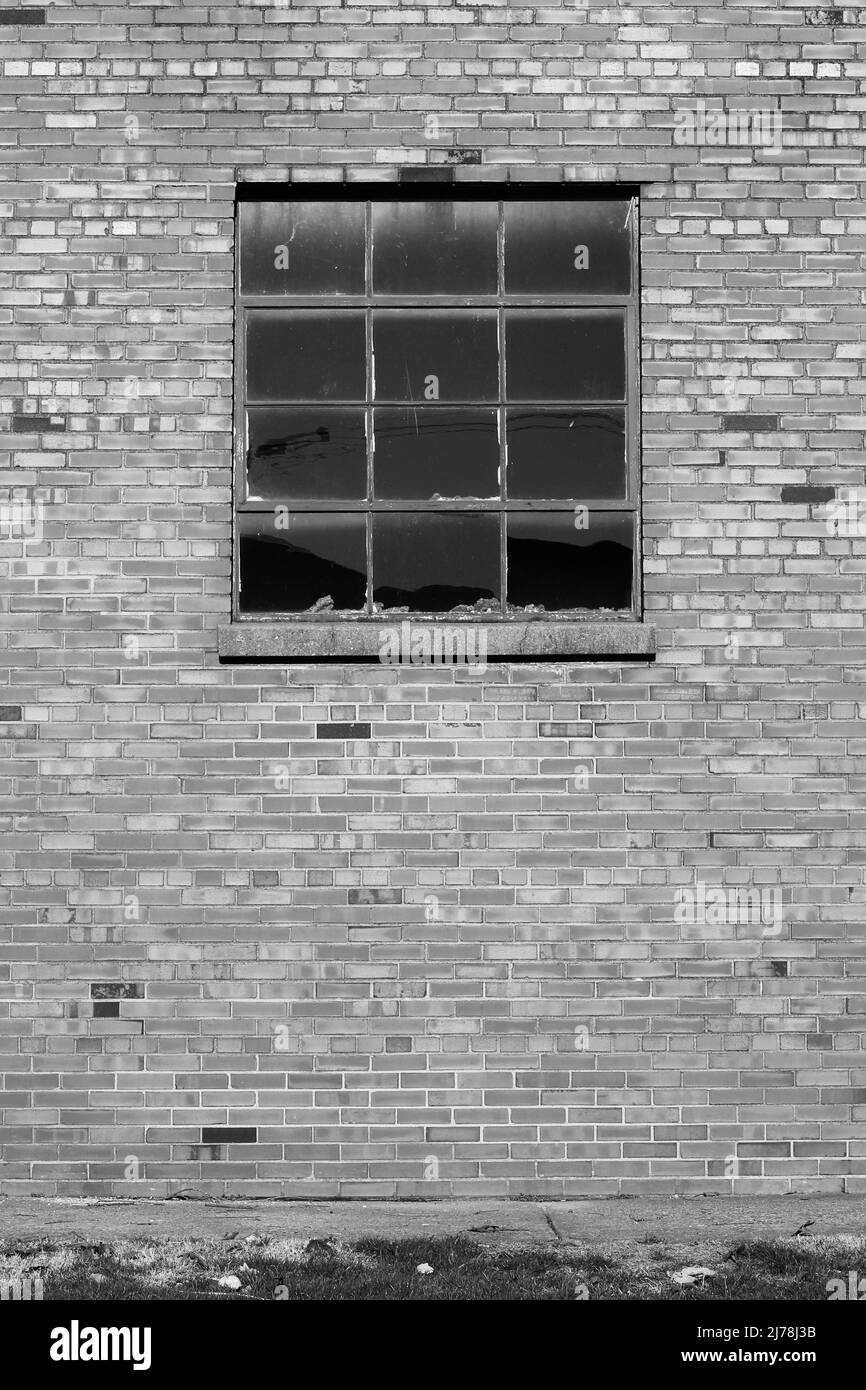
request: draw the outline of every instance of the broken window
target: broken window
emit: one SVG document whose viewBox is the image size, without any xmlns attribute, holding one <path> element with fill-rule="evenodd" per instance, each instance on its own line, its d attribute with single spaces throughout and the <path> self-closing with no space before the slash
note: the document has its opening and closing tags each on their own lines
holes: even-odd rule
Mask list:
<svg viewBox="0 0 866 1390">
<path fill-rule="evenodd" d="M 238 204 L 236 613 L 243 617 L 288 615 L 373 617 L 384 612 L 510 619 L 551 614 L 636 613 L 638 605 L 637 199 L 630 195 L 538 186 L 533 197 L 483 185 L 428 186 L 330 185 L 301 199 L 255 186 Z"/>
</svg>

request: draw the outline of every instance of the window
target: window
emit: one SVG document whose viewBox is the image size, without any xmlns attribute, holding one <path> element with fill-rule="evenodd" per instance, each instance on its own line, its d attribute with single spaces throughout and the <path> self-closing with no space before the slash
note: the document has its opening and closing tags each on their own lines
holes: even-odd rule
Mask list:
<svg viewBox="0 0 866 1390">
<path fill-rule="evenodd" d="M 588 197 L 564 188 L 412 185 L 282 188 L 279 198 L 258 188 L 237 204 L 236 620 L 381 622 L 387 616 L 494 623 L 639 617 L 637 200 L 630 191 Z"/>
</svg>

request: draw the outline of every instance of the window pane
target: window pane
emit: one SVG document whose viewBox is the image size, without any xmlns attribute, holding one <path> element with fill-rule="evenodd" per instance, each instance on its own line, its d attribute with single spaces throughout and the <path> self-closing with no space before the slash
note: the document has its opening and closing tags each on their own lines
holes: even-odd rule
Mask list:
<svg viewBox="0 0 866 1390">
<path fill-rule="evenodd" d="M 494 513 L 377 513 L 373 519 L 374 602 L 386 609 L 404 609 L 411 612 L 448 612 L 460 606 L 475 607 L 477 612 L 497 609 L 500 590 L 500 518 Z"/>
<path fill-rule="evenodd" d="M 363 411 L 322 407 L 295 409 L 255 409 L 248 412 L 247 498 L 324 499 L 342 498 L 363 499 L 366 495 L 366 437 Z"/>
<path fill-rule="evenodd" d="M 480 410 L 437 408 L 412 408 L 408 409 L 377 409 L 374 413 L 374 495 L 379 498 L 425 499 L 499 496 L 499 441 L 495 409 Z"/>
<path fill-rule="evenodd" d="M 363 294 L 365 286 L 365 214 L 362 202 L 241 202 L 239 209 L 241 291 L 245 294 L 307 294 L 332 293 Z"/>
<path fill-rule="evenodd" d="M 512 408 L 507 411 L 507 491 L 509 498 L 592 499 L 619 499 L 626 497 L 625 411 L 619 408 L 579 411 Z"/>
<path fill-rule="evenodd" d="M 505 203 L 505 288 L 509 293 L 629 294 L 631 280 L 631 227 L 626 225 L 631 201 L 556 201 Z"/>
<path fill-rule="evenodd" d="M 633 514 L 590 512 L 583 530 L 574 524 L 582 518 L 570 512 L 509 513 L 507 517 L 507 596 L 509 605 L 522 608 L 532 605 L 549 611 L 571 609 L 623 609 L 632 606 Z"/>
<path fill-rule="evenodd" d="M 498 282 L 497 259 L 498 204 L 494 202 L 459 202 L 440 201 L 373 204 L 373 288 L 376 293 L 405 294 L 444 294 L 463 295 L 496 293 Z"/>
<path fill-rule="evenodd" d="M 423 403 L 431 401 L 489 401 L 498 399 L 498 360 L 497 321 L 495 311 L 444 311 L 384 310 L 373 314 L 375 393 L 377 399 Z"/>
<path fill-rule="evenodd" d="M 366 553 L 365 520 L 363 514 L 300 513 L 289 516 L 287 529 L 278 528 L 275 514 L 239 514 L 240 567 L 240 607 L 243 612 L 302 612 L 314 609 L 322 613 L 335 609 L 363 609 L 366 593 Z"/>
<path fill-rule="evenodd" d="M 363 401 L 366 393 L 366 344 L 363 312 L 302 310 L 284 311 L 258 310 L 247 314 L 247 363 L 248 401 L 293 401 L 308 400 Z"/>
<path fill-rule="evenodd" d="M 507 392 L 509 400 L 580 402 L 584 400 L 623 400 L 625 392 L 625 320 L 621 310 L 572 310 L 506 310 L 506 358 Z"/>
</svg>

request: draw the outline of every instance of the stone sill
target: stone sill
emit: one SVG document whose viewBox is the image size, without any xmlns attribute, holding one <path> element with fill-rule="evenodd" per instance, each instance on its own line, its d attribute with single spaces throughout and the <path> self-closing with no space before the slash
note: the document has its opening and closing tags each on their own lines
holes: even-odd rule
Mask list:
<svg viewBox="0 0 866 1390">
<path fill-rule="evenodd" d="M 479 623 L 463 621 L 435 622 L 412 619 L 412 628 L 430 627 L 448 630 L 485 629 L 487 662 L 517 660 L 652 659 L 656 652 L 654 626 L 626 619 L 565 621 L 545 620 Z M 379 664 L 382 629 L 400 630 L 405 617 L 370 620 L 247 621 L 220 625 L 218 629 L 218 652 L 221 660 L 283 661 L 317 663 L 349 660 Z M 480 653 L 477 634 L 467 647 L 470 667 L 473 663 L 473 653 Z M 410 663 L 408 651 L 401 664 L 444 664 L 436 661 Z"/>
</svg>

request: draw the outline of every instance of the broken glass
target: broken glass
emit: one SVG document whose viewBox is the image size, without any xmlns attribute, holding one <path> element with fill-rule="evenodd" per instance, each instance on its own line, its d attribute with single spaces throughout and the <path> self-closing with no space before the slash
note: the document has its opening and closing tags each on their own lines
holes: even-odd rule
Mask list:
<svg viewBox="0 0 866 1390">
<path fill-rule="evenodd" d="M 373 518 L 374 602 L 385 609 L 400 609 L 411 612 L 447 612 L 461 605 L 472 606 L 482 600 L 496 600 L 500 594 L 500 520 L 496 513 L 408 512 L 376 513 Z"/>
<path fill-rule="evenodd" d="M 574 511 L 507 513 L 507 604 L 522 608 L 533 607 L 550 611 L 573 609 L 628 609 L 631 604 L 633 563 L 633 517 L 625 513 L 586 512 L 581 509 Z"/>
<path fill-rule="evenodd" d="M 272 513 L 239 513 L 240 578 L 239 604 L 243 612 L 296 612 L 364 609 L 367 579 L 365 515 L 358 513 L 292 513 L 277 507 Z"/>
</svg>

